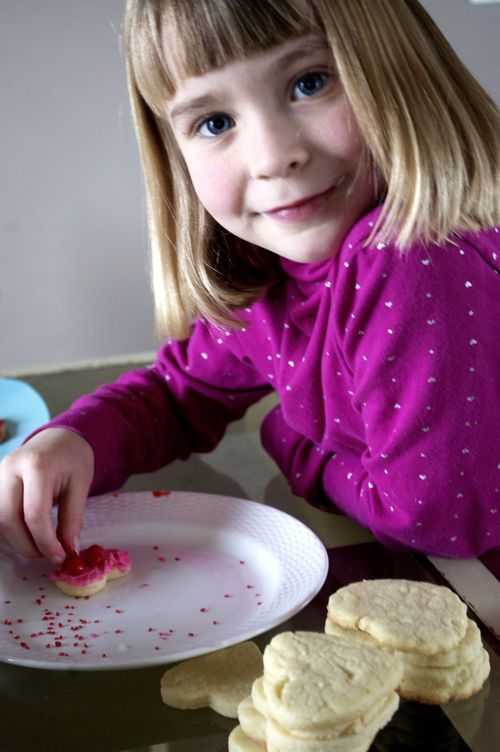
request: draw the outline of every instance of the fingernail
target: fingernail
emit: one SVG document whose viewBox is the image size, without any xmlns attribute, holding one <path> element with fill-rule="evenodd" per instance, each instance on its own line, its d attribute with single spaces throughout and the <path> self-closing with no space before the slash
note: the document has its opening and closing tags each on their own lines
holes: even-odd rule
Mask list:
<svg viewBox="0 0 500 752">
<path fill-rule="evenodd" d="M 74 552 L 78 555 L 80 552 L 80 542 L 78 537 L 75 537 L 73 540 L 73 546 Z"/>
<path fill-rule="evenodd" d="M 64 560 L 64 557 L 59 555 L 56 555 L 50 558 L 51 563 L 57 566 L 58 565 L 62 564 Z"/>
</svg>

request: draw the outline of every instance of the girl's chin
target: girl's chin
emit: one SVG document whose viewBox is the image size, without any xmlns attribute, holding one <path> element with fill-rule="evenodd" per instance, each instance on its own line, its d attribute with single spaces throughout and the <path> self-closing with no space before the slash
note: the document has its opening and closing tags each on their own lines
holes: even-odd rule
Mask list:
<svg viewBox="0 0 500 752">
<path fill-rule="evenodd" d="M 289 245 L 288 247 L 282 247 L 275 251 L 280 257 L 299 263 L 320 263 L 334 258 L 338 254 L 341 244 L 341 242 L 333 242 L 325 246 L 313 245 L 310 249 L 305 246 L 300 246 L 295 249 Z"/>
<path fill-rule="evenodd" d="M 266 247 L 284 258 L 301 263 L 319 263 L 333 258 L 338 254 L 345 236 L 349 228 L 322 226 L 324 227 L 306 228 L 296 233 L 289 233 L 283 237 L 277 237 L 267 236 L 267 242 L 261 244 Z"/>
</svg>

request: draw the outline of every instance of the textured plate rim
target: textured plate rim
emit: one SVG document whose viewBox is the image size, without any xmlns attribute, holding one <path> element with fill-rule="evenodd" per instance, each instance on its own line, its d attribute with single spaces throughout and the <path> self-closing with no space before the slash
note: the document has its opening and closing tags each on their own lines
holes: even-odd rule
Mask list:
<svg viewBox="0 0 500 752">
<path fill-rule="evenodd" d="M 74 670 L 81 671 L 122 670 L 149 667 L 168 664 L 218 650 L 258 636 L 278 626 L 299 612 L 314 599 L 324 584 L 328 571 L 328 555 L 324 545 L 316 533 L 303 522 L 290 514 L 267 504 L 246 499 L 216 494 L 172 490 L 168 492 L 168 503 L 171 507 L 173 501 L 179 504 L 189 498 L 203 504 L 205 508 L 212 503 L 228 505 L 234 510 L 237 503 L 239 509 L 251 514 L 255 512 L 283 522 L 298 531 L 315 546 L 318 556 L 318 576 L 313 585 L 288 608 L 283 608 L 270 618 L 263 620 L 259 627 L 238 631 L 234 639 L 227 638 L 209 647 L 204 646 L 196 647 L 170 654 L 162 653 L 155 655 L 127 659 L 126 655 L 118 662 L 102 663 L 92 659 L 75 662 L 75 659 L 47 661 L 22 655 L 6 656 L 0 652 L 0 662 L 23 667 L 51 670 Z M 149 502 L 159 504 L 155 497 L 156 491 L 140 491 L 128 492 L 124 491 L 113 494 L 107 494 L 89 499 L 88 506 L 91 514 L 87 516 L 82 533 L 86 534 L 94 529 L 89 520 L 93 512 L 102 509 L 104 504 L 116 503 L 117 507 L 124 502 L 134 503 L 139 500 L 142 507 L 145 496 Z M 290 567 L 284 567 L 285 577 L 279 589 L 285 588 L 292 571 Z M 272 552 L 275 557 L 282 562 L 278 553 Z"/>
</svg>

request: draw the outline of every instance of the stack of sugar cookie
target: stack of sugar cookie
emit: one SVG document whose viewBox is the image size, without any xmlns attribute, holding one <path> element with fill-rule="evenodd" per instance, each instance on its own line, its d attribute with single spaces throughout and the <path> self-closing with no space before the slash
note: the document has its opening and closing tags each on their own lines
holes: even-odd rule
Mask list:
<svg viewBox="0 0 500 752">
<path fill-rule="evenodd" d="M 403 668 L 400 660 L 387 652 L 345 638 L 312 632 L 284 632 L 274 637 L 264 651 L 264 673 L 252 685 L 251 696 L 243 700 L 238 707 L 239 726 L 234 729 L 229 738 L 229 752 L 364 752 L 368 750 L 377 731 L 389 721 L 398 707 L 399 699 L 394 690 L 401 682 Z"/>
<path fill-rule="evenodd" d="M 448 588 L 425 582 L 381 579 L 358 582 L 342 588 L 330 596 L 325 630 L 327 634 L 349 638 L 356 644 L 378 648 L 400 658 L 404 667 L 403 677 L 397 689 L 398 694 L 405 699 L 432 704 L 466 699 L 481 689 L 489 673 L 489 657 L 482 644 L 480 632 L 475 622 L 468 618 L 465 604 Z"/>
</svg>

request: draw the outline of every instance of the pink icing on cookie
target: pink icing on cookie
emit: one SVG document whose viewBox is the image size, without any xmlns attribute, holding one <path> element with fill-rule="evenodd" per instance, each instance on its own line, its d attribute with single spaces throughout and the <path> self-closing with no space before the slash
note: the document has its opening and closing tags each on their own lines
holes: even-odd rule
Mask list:
<svg viewBox="0 0 500 752">
<path fill-rule="evenodd" d="M 86 586 L 108 577 L 111 572 L 115 571 L 125 575 L 131 569 L 131 559 L 129 554 L 126 550 L 114 549 L 106 549 L 97 545 L 93 545 L 77 554 L 68 555 L 60 568 L 55 569 L 49 576 L 51 580 L 64 582 L 69 585 L 80 587 Z"/>
</svg>

